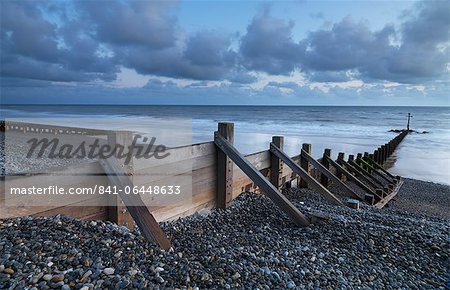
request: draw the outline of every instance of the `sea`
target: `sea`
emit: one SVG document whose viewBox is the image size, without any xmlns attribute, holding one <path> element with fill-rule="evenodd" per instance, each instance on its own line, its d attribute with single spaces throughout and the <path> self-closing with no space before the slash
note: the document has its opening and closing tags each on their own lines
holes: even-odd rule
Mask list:
<svg viewBox="0 0 450 290">
<path fill-rule="evenodd" d="M 390 129 L 406 129 L 408 112 L 412 115 L 410 127 L 418 133 L 410 133 L 403 141 L 396 151 L 396 161 L 390 172 L 400 176 L 450 185 L 450 107 L 406 107 L 340 106 L 161 106 L 137 105 L 130 106 L 102 105 L 1 105 L 0 118 L 29 121 L 33 120 L 68 119 L 66 126 L 76 126 L 116 130 L 131 130 L 137 132 L 146 131 L 142 123 L 154 122 L 164 119 L 183 120 L 183 127 L 189 125 L 189 139 L 183 139 L 185 143 L 199 143 L 213 140 L 213 133 L 217 128 L 217 122 L 234 122 L 235 134 L 234 143 L 238 150 L 244 154 L 248 154 L 268 149 L 272 136 L 284 136 L 284 150 L 290 155 L 299 154 L 302 143 L 311 143 L 313 157 L 321 157 L 325 148 L 331 149 L 333 158 L 340 152 L 351 154 L 363 152 L 371 152 L 397 135 Z M 91 122 L 86 126 L 86 119 L 95 119 L 100 121 Z"/>
</svg>

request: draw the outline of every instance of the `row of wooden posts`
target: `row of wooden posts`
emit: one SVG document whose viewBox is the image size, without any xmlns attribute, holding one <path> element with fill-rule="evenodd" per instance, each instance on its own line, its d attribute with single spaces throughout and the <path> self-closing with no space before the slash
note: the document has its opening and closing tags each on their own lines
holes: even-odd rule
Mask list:
<svg viewBox="0 0 450 290">
<path fill-rule="evenodd" d="M 383 165 L 393 153 L 408 132 L 403 132 L 390 141 L 371 153 L 357 154 L 356 160 L 354 155 L 349 155 L 348 161 L 344 161 L 344 153 L 339 153 L 337 161 L 331 158 L 331 149 L 325 149 L 322 159 L 316 160 L 311 155 L 311 144 L 302 144 L 299 164 L 283 152 L 284 138 L 280 136 L 274 136 L 270 145 L 271 160 L 269 180 L 233 146 L 234 140 L 234 123 L 218 123 L 218 129 L 214 135 L 214 141 L 217 147 L 217 185 L 216 208 L 226 209 L 232 205 L 233 163 L 237 165 L 255 184 L 263 192 L 298 226 L 306 226 L 311 223 L 311 219 L 303 213 L 280 192 L 286 184 L 282 179 L 283 166 L 288 166 L 299 177 L 298 186 L 302 188 L 309 187 L 315 190 L 323 196 L 330 202 L 337 205 L 353 207 L 355 199 L 381 208 L 396 195 L 402 183 L 400 176 L 394 176 L 384 169 Z M 136 223 L 146 238 L 155 240 L 164 249 L 168 249 L 172 246 L 169 240 L 145 205 L 139 206 L 127 206 L 130 197 L 120 195 Z M 328 189 L 331 182 L 342 188 L 349 199 L 346 204 Z M 115 186 L 124 187 L 132 183 L 125 173 L 119 178 L 113 175 L 108 178 Z M 113 159 L 101 162 L 105 168 L 114 172 L 120 172 L 123 168 Z M 362 190 L 365 194 L 358 193 L 348 185 L 347 181 L 352 182 Z M 321 174 L 315 177 L 309 167 L 313 167 Z M 383 182 L 373 176 L 376 174 L 386 182 Z M 141 199 L 136 194 L 133 199 Z M 132 204 L 136 205 L 138 201 L 134 200 Z"/>
<path fill-rule="evenodd" d="M 336 161 L 331 158 L 331 149 L 325 149 L 322 159 L 316 160 L 311 156 L 311 144 L 302 144 L 299 165 L 283 152 L 284 137 L 280 136 L 274 136 L 270 145 L 271 160 L 270 181 L 266 178 L 239 153 L 233 145 L 234 137 L 233 123 L 219 123 L 218 130 L 215 134 L 215 143 L 219 149 L 217 155 L 218 160 L 217 167 L 217 208 L 228 208 L 232 202 L 233 162 L 253 180 L 255 184 L 273 200 L 284 212 L 288 214 L 295 223 L 302 225 L 310 224 L 308 219 L 295 208 L 279 191 L 287 185 L 282 182 L 281 177 L 284 165 L 291 168 L 293 172 L 299 176 L 298 187 L 302 188 L 310 187 L 320 193 L 329 201 L 335 204 L 344 205 L 344 203 L 329 190 L 330 181 L 341 187 L 347 195 L 353 199 L 348 200 L 348 205 L 353 207 L 354 199 L 379 207 L 383 207 L 396 194 L 402 183 L 400 177 L 391 175 L 383 166 L 392 154 L 408 132 L 404 131 L 388 142 L 377 149 L 371 155 L 367 152 L 349 156 L 346 162 L 344 153 L 339 153 Z M 352 182 L 364 192 L 363 194 L 351 188 L 345 181 Z M 320 173 L 319 178 L 311 173 L 310 166 Z"/>
<path fill-rule="evenodd" d="M 290 202 L 281 192 L 291 181 L 282 179 L 284 166 L 288 166 L 297 178 L 297 186 L 301 188 L 308 187 L 318 192 L 327 200 L 335 205 L 353 207 L 354 199 L 381 208 L 396 195 L 402 183 L 401 177 L 390 174 L 384 167 L 385 163 L 408 133 L 404 131 L 387 143 L 378 148 L 371 155 L 367 152 L 349 156 L 346 161 L 343 153 L 339 153 L 336 160 L 331 159 L 331 149 L 325 149 L 323 156 L 317 160 L 311 157 L 311 144 L 303 144 L 299 156 L 299 161 L 295 161 L 283 151 L 284 140 L 283 136 L 274 136 L 270 145 L 270 175 L 268 179 L 234 147 L 234 123 L 218 123 L 218 129 L 214 134 L 214 140 L 217 150 L 217 171 L 216 208 L 227 208 L 231 206 L 233 197 L 232 193 L 233 185 L 233 163 L 237 165 L 253 182 L 266 195 L 296 224 L 300 226 L 308 226 L 312 221 Z M 116 206 L 110 214 L 118 215 L 120 210 L 127 210 L 145 238 L 156 241 L 162 248 L 167 250 L 171 247 L 171 243 L 147 207 L 142 201 L 139 195 L 124 195 L 125 190 L 118 191 L 124 206 Z M 132 175 L 115 157 L 99 161 L 105 172 L 110 183 L 122 189 L 133 185 Z M 108 134 L 108 143 L 124 143 L 125 139 L 129 140 L 131 132 Z M 347 198 L 346 202 L 330 191 L 331 183 L 341 188 Z M 10 130 L 21 130 L 30 124 L 11 124 Z M 79 134 L 103 134 L 108 131 L 100 131 L 91 132 L 87 129 Z M 354 189 L 349 183 L 356 185 L 360 190 Z M 57 130 L 68 130 L 64 126 Z"/>
</svg>

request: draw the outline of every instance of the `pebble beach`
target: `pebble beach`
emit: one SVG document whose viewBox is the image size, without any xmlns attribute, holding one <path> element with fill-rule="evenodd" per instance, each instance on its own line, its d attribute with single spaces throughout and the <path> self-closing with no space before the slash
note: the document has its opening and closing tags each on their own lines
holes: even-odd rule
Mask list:
<svg viewBox="0 0 450 290">
<path fill-rule="evenodd" d="M 450 232 L 449 209 L 450 187 L 442 185 L 407 179 L 400 193 L 385 209 L 380 210 L 363 206 L 358 210 L 338 207 L 324 203 L 317 194 L 309 190 L 290 189 L 285 194 L 302 212 L 323 216 L 317 223 L 305 228 L 298 228 L 274 206 L 270 199 L 261 194 L 243 193 L 237 198 L 230 209 L 205 211 L 171 222 L 161 223 L 173 244 L 173 249 L 166 252 L 144 240 L 137 230 L 132 231 L 109 222 L 99 221 L 82 221 L 62 216 L 43 218 L 26 217 L 0 220 L 0 289 L 203 289 L 207 288 L 270 289 L 448 289 L 450 248 Z M 426 202 L 427 206 L 421 206 L 421 202 Z"/>
</svg>

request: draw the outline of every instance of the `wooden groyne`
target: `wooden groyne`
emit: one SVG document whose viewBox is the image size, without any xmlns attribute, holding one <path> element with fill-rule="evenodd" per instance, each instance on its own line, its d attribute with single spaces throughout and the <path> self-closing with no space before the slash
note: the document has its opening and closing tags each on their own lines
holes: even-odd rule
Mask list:
<svg viewBox="0 0 450 290">
<path fill-rule="evenodd" d="M 105 206 L 105 196 L 94 196 L 92 200 L 75 203 L 68 202 L 55 207 L 25 205 L 13 208 L 5 206 L 4 189 L 0 201 L 0 218 L 29 215 L 34 216 L 47 216 L 62 214 L 82 219 L 105 219 L 131 228 L 134 224 L 139 226 L 144 236 L 156 240 L 163 249 L 170 249 L 170 242 L 158 226 L 158 222 L 174 219 L 192 214 L 202 209 L 221 208 L 228 208 L 239 194 L 246 191 L 258 193 L 263 192 L 298 226 L 307 226 L 311 221 L 307 214 L 301 212 L 282 194 L 282 190 L 289 187 L 312 188 L 333 204 L 357 208 L 360 202 L 382 208 L 396 195 L 403 182 L 399 176 L 394 176 L 385 169 L 389 159 L 409 131 L 403 131 L 391 140 L 377 148 L 372 153 L 366 152 L 349 155 L 347 159 L 343 152 L 338 153 L 337 159 L 332 158 L 332 149 L 325 149 L 322 158 L 316 160 L 311 156 L 312 144 L 302 144 L 298 155 L 288 156 L 283 150 L 284 136 L 274 136 L 267 150 L 243 156 L 234 146 L 234 123 L 218 123 L 218 129 L 214 134 L 214 141 L 167 149 L 171 156 L 166 159 L 134 159 L 126 166 L 116 159 L 95 161 L 37 172 L 32 172 L 8 177 L 8 182 L 22 186 L 32 186 L 38 184 L 43 175 L 56 177 L 53 180 L 55 186 L 64 187 L 76 185 L 80 187 L 92 187 L 96 184 L 111 185 L 121 187 L 160 184 L 184 174 L 192 176 L 187 186 L 192 187 L 192 201 L 188 204 L 182 202 L 157 206 L 146 206 L 134 197 L 134 201 L 122 194 L 116 197 L 112 206 Z M 2 131 L 12 131 L 25 133 L 72 134 L 91 136 L 104 136 L 109 144 L 130 144 L 133 133 L 126 131 L 114 132 L 110 131 L 14 122 L 2 122 L 1 127 Z M 65 173 L 72 173 L 71 180 L 56 178 Z M 149 172 L 164 172 L 164 177 L 152 176 Z M 339 193 L 333 191 L 333 185 L 340 187 Z"/>
</svg>

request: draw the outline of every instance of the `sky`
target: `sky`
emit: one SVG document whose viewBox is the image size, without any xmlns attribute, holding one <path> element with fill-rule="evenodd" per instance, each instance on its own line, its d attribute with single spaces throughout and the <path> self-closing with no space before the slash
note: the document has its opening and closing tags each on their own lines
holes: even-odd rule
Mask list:
<svg viewBox="0 0 450 290">
<path fill-rule="evenodd" d="M 0 96 L 2 104 L 179 104 L 202 105 L 386 105 L 449 106 L 450 44 L 450 1 L 263 1 L 127 1 L 123 0 L 81 1 L 21 1 L 1 0 Z"/>
</svg>

